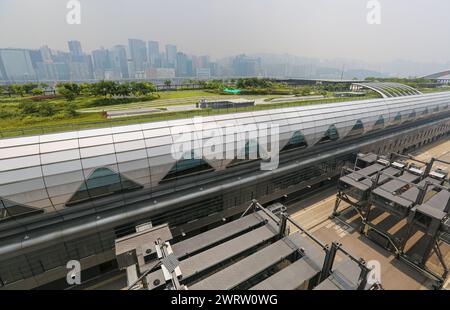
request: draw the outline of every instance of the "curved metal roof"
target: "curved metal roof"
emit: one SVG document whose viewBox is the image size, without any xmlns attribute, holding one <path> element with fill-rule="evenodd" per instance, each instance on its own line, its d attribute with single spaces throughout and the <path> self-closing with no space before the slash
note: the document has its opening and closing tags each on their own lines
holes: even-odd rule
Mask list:
<svg viewBox="0 0 450 310">
<path fill-rule="evenodd" d="M 372 82 L 368 83 L 352 83 L 355 85 L 365 88 L 370 89 L 380 94 L 384 98 L 388 98 L 404 96 L 420 95 L 422 93 L 416 89 L 407 85 L 402 84 L 398 83 L 386 82 Z"/>
<path fill-rule="evenodd" d="M 336 127 L 340 139 L 345 138 L 357 122 L 363 123 L 364 132 L 370 131 L 378 120 L 383 116 L 385 126 L 432 115 L 448 109 L 450 93 L 436 93 L 427 95 L 315 105 L 211 116 L 202 118 L 203 125 L 201 129 L 195 119 L 182 119 L 108 128 L 96 129 L 0 140 L 0 198 L 20 204 L 49 211 L 63 209 L 74 194 L 97 168 L 107 168 L 142 186 L 154 190 L 177 162 L 171 154 L 172 145 L 178 137 L 179 132 L 191 132 L 205 142 L 216 133 L 211 125 L 221 127 L 229 125 L 262 124 L 278 124 L 280 129 L 279 146 L 281 150 L 298 131 L 302 133 L 309 147 L 315 145 L 332 125 Z M 215 170 L 225 170 L 231 160 L 205 160 Z M 402 115 L 401 122 L 396 116 Z"/>
</svg>

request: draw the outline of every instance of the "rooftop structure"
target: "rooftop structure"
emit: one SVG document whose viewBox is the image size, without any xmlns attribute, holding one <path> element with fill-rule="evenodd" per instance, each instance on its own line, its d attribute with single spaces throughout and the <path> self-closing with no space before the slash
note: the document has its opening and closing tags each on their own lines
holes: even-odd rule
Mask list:
<svg viewBox="0 0 450 310">
<path fill-rule="evenodd" d="M 254 106 L 255 104 L 255 100 L 248 100 L 244 99 L 240 99 L 218 100 L 208 100 L 204 99 L 200 100 L 197 106 L 203 109 L 206 108 L 220 109 L 223 108 L 238 108 Z"/>
<path fill-rule="evenodd" d="M 422 93 L 416 89 L 410 86 L 398 83 L 386 82 L 367 82 L 365 83 L 354 83 L 351 85 L 351 89 L 357 91 L 366 88 L 374 91 L 381 95 L 384 98 L 388 98 L 406 96 L 421 95 Z"/>
<path fill-rule="evenodd" d="M 205 158 L 186 160 L 177 160 L 172 153 L 172 147 L 182 133 L 191 132 L 195 137 L 203 130 L 203 144 L 207 142 L 209 131 L 196 128 L 193 118 L 134 125 L 0 140 L 0 194 L 3 212 L 7 218 L 43 212 L 53 212 L 85 202 L 91 202 L 112 194 L 123 193 L 144 189 L 154 191 L 161 185 L 180 176 L 224 170 L 232 163 L 233 159 L 212 160 Z M 265 124 L 279 124 L 279 148 L 281 152 L 295 143 L 302 143 L 309 148 L 328 141 L 339 141 L 358 134 L 367 134 L 374 130 L 426 118 L 447 111 L 449 107 L 450 93 L 436 93 L 413 97 L 368 100 L 287 108 L 265 111 L 250 112 L 211 116 L 202 118 L 204 129 L 212 125 L 218 128 L 228 125 Z M 246 151 L 246 143 L 253 143 L 245 137 L 237 138 L 243 141 L 237 141 L 235 155 Z M 202 154 L 202 149 L 196 144 L 192 142 L 192 149 L 185 152 Z"/>
<path fill-rule="evenodd" d="M 412 157 L 392 153 L 389 158 L 380 157 L 373 154 L 360 154 L 355 165 L 355 169 L 344 169 L 338 184 L 338 192 L 336 204 L 333 213 L 333 217 L 341 215 L 340 206 L 342 202 L 348 203 L 357 213 L 361 219 L 361 232 L 365 235 L 381 245 L 395 252 L 398 257 L 424 274 L 437 281 L 437 287 L 442 286 L 449 273 L 448 263 L 443 258 L 441 249 L 450 246 L 450 189 L 447 171 L 434 168 L 434 164 L 440 162 L 446 164 L 450 163 L 433 158 L 430 162 L 423 162 Z M 437 262 L 440 266 L 439 271 L 426 264 L 435 252 Z M 382 222 L 375 220 L 380 214 L 384 214 Z"/>
<path fill-rule="evenodd" d="M 322 243 L 297 224 L 284 212 L 278 217 L 269 210 L 262 207 L 257 201 L 253 201 L 248 210 L 238 219 L 179 242 L 172 242 L 170 232 L 166 225 L 151 228 L 116 240 L 116 254 L 121 269 L 126 269 L 129 289 L 227 290 L 236 289 L 264 290 L 271 289 L 281 290 L 304 289 L 371 289 L 375 283 L 367 284 L 367 277 L 369 270 L 364 260 L 355 258 L 337 243 L 333 243 L 331 247 Z M 300 231 L 289 235 L 287 228 L 288 221 L 299 227 Z M 341 262 L 335 262 L 337 253 L 344 254 L 345 259 Z"/>
<path fill-rule="evenodd" d="M 436 140 L 450 133 L 449 93 L 438 93 L 411 97 L 369 100 L 270 110 L 246 113 L 235 113 L 204 117 L 202 124 L 205 131 L 201 132 L 196 119 L 175 120 L 135 125 L 0 140 L 0 194 L 2 219 L 0 223 L 0 287 L 13 288 L 35 288 L 65 279 L 67 273 L 66 264 L 71 258 L 81 261 L 83 270 L 107 264 L 111 266 L 114 260 L 114 240 L 137 231 L 140 224 L 150 223 L 154 226 L 168 223 L 176 244 L 183 237 L 189 237 L 219 223 L 232 221 L 247 208 L 253 198 L 266 205 L 292 195 L 308 192 L 335 180 L 343 167 L 354 161 L 358 152 L 370 153 L 407 152 Z M 279 167 L 272 170 L 261 170 L 262 158 L 249 159 L 250 139 L 236 139 L 234 151 L 247 155 L 245 159 L 228 159 L 212 160 L 207 158 L 175 159 L 170 151 L 180 131 L 201 136 L 207 141 L 207 126 L 225 126 L 236 125 L 279 124 Z"/>
</svg>

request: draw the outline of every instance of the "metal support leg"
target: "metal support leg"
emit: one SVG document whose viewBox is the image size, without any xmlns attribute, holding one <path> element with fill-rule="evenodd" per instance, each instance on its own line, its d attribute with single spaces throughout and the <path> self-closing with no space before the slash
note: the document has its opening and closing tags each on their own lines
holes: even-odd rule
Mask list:
<svg viewBox="0 0 450 310">
<path fill-rule="evenodd" d="M 287 214 L 284 212 L 282 212 L 280 216 L 281 216 L 281 219 L 279 228 L 279 232 L 278 236 L 280 240 L 286 236 L 287 224 Z"/>
<path fill-rule="evenodd" d="M 341 202 L 340 196 L 339 198 L 340 193 L 338 193 L 338 194 L 335 201 L 335 205 L 331 216 L 330 215 L 330 219 L 334 219 L 333 218 L 338 216 L 341 214 L 338 212 L 337 211 Z"/>
<path fill-rule="evenodd" d="M 357 289 L 358 290 L 365 290 L 367 283 L 368 275 L 370 271 L 370 270 L 367 266 L 365 261 L 362 259 L 360 260 L 360 264 L 361 272 L 359 278 L 359 283 Z"/>
<path fill-rule="evenodd" d="M 338 248 L 339 250 L 340 246 L 342 245 L 336 242 L 333 242 L 331 246 L 327 249 L 321 274 L 320 281 L 321 282 L 330 276 L 334 262 Z"/>
</svg>

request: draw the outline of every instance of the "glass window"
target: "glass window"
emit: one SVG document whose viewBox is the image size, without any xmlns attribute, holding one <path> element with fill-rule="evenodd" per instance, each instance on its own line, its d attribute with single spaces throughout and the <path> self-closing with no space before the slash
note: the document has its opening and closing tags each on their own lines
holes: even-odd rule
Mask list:
<svg viewBox="0 0 450 310">
<path fill-rule="evenodd" d="M 44 211 L 23 205 L 4 199 L 0 197 L 0 221 L 10 218 L 15 217 L 19 217 L 41 213 Z"/>
<path fill-rule="evenodd" d="M 339 139 L 339 135 L 337 129 L 335 125 L 331 125 L 327 130 L 324 135 L 320 140 L 318 143 L 323 143 L 331 141 L 335 141 Z"/>
<path fill-rule="evenodd" d="M 66 204 L 68 206 L 88 200 L 106 196 L 122 192 L 125 192 L 142 188 L 142 186 L 107 168 L 99 168 L 94 170 L 87 180 L 81 185 L 77 191 L 69 200 Z"/>
<path fill-rule="evenodd" d="M 285 151 L 300 148 L 307 147 L 307 143 L 305 138 L 301 131 L 296 131 L 282 151 Z"/>
<path fill-rule="evenodd" d="M 381 115 L 375 123 L 372 130 L 378 130 L 384 128 L 385 122 L 383 115 L 382 117 Z"/>
<path fill-rule="evenodd" d="M 194 151 L 193 150 L 184 154 L 181 159 L 177 161 L 170 171 L 168 173 L 161 181 L 166 181 L 181 177 L 189 176 L 190 175 L 213 170 L 213 169 L 206 161 L 202 159 L 196 158 Z"/>
<path fill-rule="evenodd" d="M 361 120 L 358 120 L 352 128 L 348 134 L 347 137 L 350 137 L 363 134 L 364 130 L 364 126 Z"/>
<path fill-rule="evenodd" d="M 261 153 L 263 152 L 264 157 L 267 157 L 267 155 L 263 149 L 259 146 L 258 142 L 252 139 L 248 141 L 247 141 L 244 148 L 240 150 L 237 151 L 236 157 L 233 161 L 232 160 L 228 166 L 229 167 L 233 166 L 235 165 L 257 160 L 261 158 Z M 235 145 L 235 149 L 237 149 L 236 144 Z M 267 146 L 270 148 L 270 145 Z"/>
</svg>

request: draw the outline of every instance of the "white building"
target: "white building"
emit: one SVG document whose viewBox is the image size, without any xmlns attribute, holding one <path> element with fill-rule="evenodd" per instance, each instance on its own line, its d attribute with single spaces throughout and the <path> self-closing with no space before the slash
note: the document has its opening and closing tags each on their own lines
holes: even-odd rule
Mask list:
<svg viewBox="0 0 450 310">
<path fill-rule="evenodd" d="M 211 78 L 211 72 L 210 68 L 198 68 L 197 67 L 196 72 L 197 79 L 202 80 L 207 80 Z"/>
</svg>

